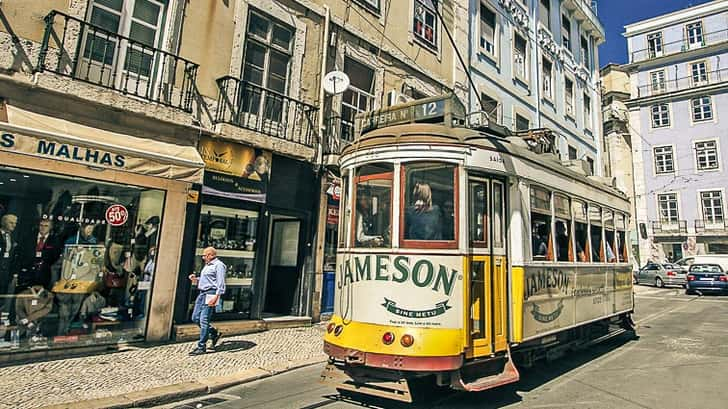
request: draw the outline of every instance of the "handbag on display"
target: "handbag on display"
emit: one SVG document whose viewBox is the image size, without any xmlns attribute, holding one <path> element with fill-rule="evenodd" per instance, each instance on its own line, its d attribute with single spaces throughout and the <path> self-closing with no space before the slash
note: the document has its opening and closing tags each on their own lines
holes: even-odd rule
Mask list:
<svg viewBox="0 0 728 409">
<path fill-rule="evenodd" d="M 126 288 L 127 280 L 127 274 L 124 272 L 120 273 L 108 271 L 106 271 L 103 278 L 104 284 L 107 288 Z"/>
</svg>

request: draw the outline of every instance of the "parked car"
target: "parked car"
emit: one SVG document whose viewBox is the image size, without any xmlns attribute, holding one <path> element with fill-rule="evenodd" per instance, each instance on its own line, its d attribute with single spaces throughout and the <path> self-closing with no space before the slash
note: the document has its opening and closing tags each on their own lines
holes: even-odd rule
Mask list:
<svg viewBox="0 0 728 409">
<path fill-rule="evenodd" d="M 686 294 L 692 294 L 696 292 L 713 292 L 728 293 L 728 276 L 723 268 L 717 264 L 702 264 L 694 263 L 690 268 L 687 275 Z"/>
<path fill-rule="evenodd" d="M 660 264 L 658 263 L 649 263 L 638 271 L 635 279 L 637 284 L 650 284 L 660 288 L 669 285 L 675 285 L 684 286 L 686 283 L 686 275 L 687 271 L 681 267 L 677 265 L 669 263 Z"/>
<path fill-rule="evenodd" d="M 721 266 L 724 271 L 728 271 L 728 255 L 724 254 L 706 254 L 704 255 L 700 255 L 688 256 L 683 258 L 679 260 L 674 263 L 682 267 L 687 271 L 692 264 L 716 264 Z"/>
</svg>

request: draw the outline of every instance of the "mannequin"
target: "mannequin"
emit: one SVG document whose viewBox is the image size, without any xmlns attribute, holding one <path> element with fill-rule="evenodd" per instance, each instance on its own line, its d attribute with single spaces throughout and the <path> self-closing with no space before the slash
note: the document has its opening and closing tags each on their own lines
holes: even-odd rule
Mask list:
<svg viewBox="0 0 728 409">
<path fill-rule="evenodd" d="M 12 214 L 5 214 L 0 219 L 0 294 L 10 294 L 14 293 L 14 287 L 11 282 L 13 279 L 13 272 L 16 268 L 15 263 L 16 259 L 17 243 L 13 237 L 13 233 L 17 225 L 18 219 L 16 215 Z M 0 309 L 5 312 L 10 312 L 12 299 L 9 297 L 0 305 Z"/>
<path fill-rule="evenodd" d="M 16 299 L 17 322 L 21 328 L 29 337 L 40 333 L 40 329 L 43 318 L 50 312 L 53 307 L 53 303 L 54 295 L 41 286 L 37 285 L 27 288 L 19 294 L 24 296 Z"/>
</svg>

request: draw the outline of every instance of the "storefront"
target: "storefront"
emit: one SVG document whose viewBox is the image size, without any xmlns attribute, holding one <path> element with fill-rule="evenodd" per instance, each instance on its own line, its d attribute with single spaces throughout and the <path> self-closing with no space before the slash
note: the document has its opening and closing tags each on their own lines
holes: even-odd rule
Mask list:
<svg viewBox="0 0 728 409">
<path fill-rule="evenodd" d="M 0 290 L 0 354 L 148 340 L 169 339 L 180 255 L 188 193 L 195 183 L 201 183 L 204 164 L 194 146 L 183 146 L 109 132 L 11 106 L 4 105 L 0 123 Z"/>
</svg>

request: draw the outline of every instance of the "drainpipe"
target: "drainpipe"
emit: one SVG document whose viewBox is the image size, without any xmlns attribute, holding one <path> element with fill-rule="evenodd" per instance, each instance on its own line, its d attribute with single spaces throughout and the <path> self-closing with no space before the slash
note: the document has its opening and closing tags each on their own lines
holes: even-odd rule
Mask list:
<svg viewBox="0 0 728 409">
<path fill-rule="evenodd" d="M 321 144 L 324 139 L 324 103 L 325 93 L 323 85 L 323 79 L 327 72 L 326 71 L 328 54 L 328 45 L 330 33 L 329 34 L 330 18 L 330 10 L 328 5 L 324 5 L 325 14 L 324 19 L 325 21 L 324 34 L 322 46 L 322 58 L 320 78 L 319 101 L 320 106 L 317 125 L 320 138 L 319 148 L 322 150 L 322 146 Z M 321 156 L 323 153 L 321 150 Z"/>
</svg>

